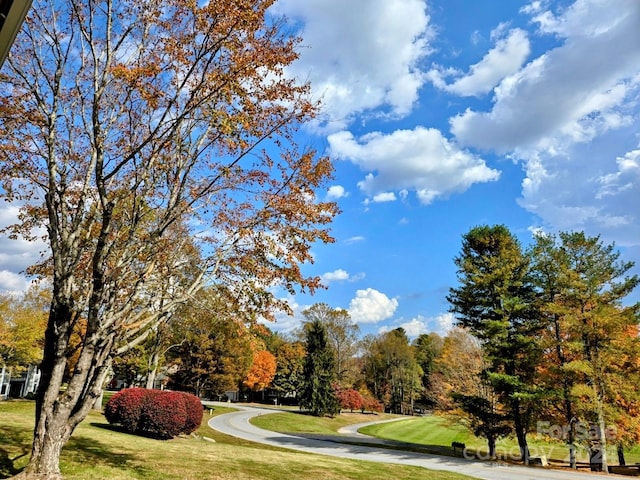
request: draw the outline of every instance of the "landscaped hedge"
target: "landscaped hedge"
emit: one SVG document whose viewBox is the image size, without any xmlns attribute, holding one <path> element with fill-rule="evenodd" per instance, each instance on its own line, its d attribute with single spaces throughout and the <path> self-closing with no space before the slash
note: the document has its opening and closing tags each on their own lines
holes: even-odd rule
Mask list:
<svg viewBox="0 0 640 480">
<path fill-rule="evenodd" d="M 199 399 L 193 395 L 182 392 L 165 391 L 136 388 L 129 388 L 119 392 L 112 397 L 105 406 L 104 413 L 108 423 L 121 425 L 128 432 L 139 434 L 145 434 L 164 439 L 174 437 L 182 433 L 188 434 L 194 431 L 200 426 L 203 415 L 203 407 Z"/>
</svg>

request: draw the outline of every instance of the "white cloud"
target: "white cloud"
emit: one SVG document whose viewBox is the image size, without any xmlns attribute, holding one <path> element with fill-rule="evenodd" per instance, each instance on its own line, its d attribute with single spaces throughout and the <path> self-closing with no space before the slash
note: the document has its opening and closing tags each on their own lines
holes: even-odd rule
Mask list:
<svg viewBox="0 0 640 480">
<path fill-rule="evenodd" d="M 640 185 L 640 150 L 635 150 L 627 153 L 625 156 L 616 158 L 618 166 L 617 172 L 604 175 L 598 179 L 601 187 L 597 192 L 595 198 L 600 199 L 610 196 L 617 196 L 631 190 L 637 190 Z M 634 198 L 638 199 L 640 196 L 634 194 Z"/>
<path fill-rule="evenodd" d="M 361 280 L 365 278 L 365 273 L 361 272 L 356 274 L 351 275 L 346 271 L 342 269 L 338 269 L 332 272 L 326 272 L 320 276 L 323 284 L 327 285 L 332 282 L 341 281 L 355 282 Z"/>
<path fill-rule="evenodd" d="M 631 121 L 620 108 L 640 81 L 640 31 L 637 27 L 640 16 L 640 3 L 634 0 L 618 0 L 610 2 L 579 1 L 561 17 L 555 17 L 549 12 L 538 15 L 537 19 L 546 18 L 543 31 L 565 36 L 564 44 L 535 59 L 518 72 L 504 79 L 496 89 L 493 109 L 487 113 L 470 110 L 451 119 L 452 132 L 462 144 L 479 148 L 495 150 L 502 153 L 522 149 L 533 148 L 540 150 L 563 149 L 567 144 L 588 141 L 600 134 Z M 612 10 L 607 15 L 602 10 Z"/>
<path fill-rule="evenodd" d="M 427 326 L 423 320 L 420 316 L 407 322 L 400 324 L 400 327 L 404 329 L 408 337 L 413 338 L 417 337 L 422 334 L 427 332 Z"/>
<path fill-rule="evenodd" d="M 373 196 L 373 201 L 377 203 L 393 202 L 397 200 L 395 193 L 391 192 L 383 192 Z"/>
<path fill-rule="evenodd" d="M 357 290 L 355 298 L 351 300 L 348 310 L 352 320 L 356 323 L 376 323 L 389 318 L 393 315 L 398 306 L 398 301 L 394 298 L 390 300 L 385 294 L 371 288 L 364 290 Z"/>
<path fill-rule="evenodd" d="M 335 186 L 331 186 L 328 190 L 327 197 L 330 199 L 338 199 L 346 197 L 348 195 L 345 190 L 343 186 L 337 185 L 333 185 Z"/>
<path fill-rule="evenodd" d="M 467 74 L 458 78 L 451 84 L 446 84 L 445 77 L 453 75 L 459 76 L 459 72 L 451 69 L 444 70 L 439 68 L 430 71 L 428 75 L 436 87 L 460 96 L 475 96 L 488 93 L 504 78 L 517 72 L 522 66 L 530 52 L 530 47 L 526 32 L 520 29 L 514 29 L 508 32 L 508 36 L 497 41 L 496 46 L 485 55 L 481 61 L 471 66 Z"/>
<path fill-rule="evenodd" d="M 452 313 L 444 313 L 439 315 L 435 317 L 435 322 L 437 326 L 436 333 L 442 335 L 446 335 L 454 326 L 455 321 L 455 317 Z"/>
<path fill-rule="evenodd" d="M 25 291 L 31 286 L 32 282 L 26 279 L 25 276 L 12 272 L 5 270 L 0 270 L 0 291 L 20 293 Z"/>
<path fill-rule="evenodd" d="M 418 63 L 428 54 L 428 41 L 432 34 L 424 0 L 351 0 L 347 2 L 340 0 L 280 0 L 273 8 L 274 12 L 282 14 L 302 22 L 303 47 L 300 51 L 300 58 L 292 67 L 291 73 L 300 78 L 311 80 L 315 95 L 322 98 L 325 107 L 326 121 L 338 128 L 344 128 L 352 119 L 355 114 L 369 112 L 380 107 L 386 107 L 392 115 L 401 116 L 408 114 L 418 98 L 418 90 L 424 82 L 424 74 L 420 71 Z"/>
<path fill-rule="evenodd" d="M 640 150 L 635 149 L 616 158 L 615 163 L 610 161 L 610 149 L 605 145 L 611 141 L 607 136 L 587 145 L 580 145 L 573 149 L 570 156 L 559 159 L 552 156 L 542 156 L 525 164 L 526 178 L 523 183 L 522 198 L 518 201 L 523 207 L 539 216 L 550 230 L 583 230 L 592 235 L 602 235 L 605 241 L 613 241 L 622 246 L 640 245 Z"/>
<path fill-rule="evenodd" d="M 21 291 L 29 287 L 30 283 L 22 273 L 30 266 L 34 265 L 42 259 L 40 255 L 48 249 L 47 244 L 40 240 L 32 241 L 28 241 L 21 239 L 12 240 L 5 235 L 0 235 L 0 291 Z M 19 222 L 18 217 L 19 210 L 17 206 L 5 203 L 0 210 L 0 229 Z M 44 235 L 45 231 L 38 231 L 34 234 L 41 236 Z"/>
<path fill-rule="evenodd" d="M 273 331 L 289 333 L 300 327 L 304 320 L 304 315 L 301 313 L 312 305 L 303 305 L 298 302 L 295 297 L 291 295 L 289 295 L 280 299 L 287 302 L 292 312 L 291 316 L 282 312 L 277 312 L 275 322 L 269 321 L 263 319 L 259 322 L 266 326 Z"/>
<path fill-rule="evenodd" d="M 363 236 L 355 236 L 349 238 L 344 241 L 344 244 L 349 245 L 357 243 L 359 243 L 365 240 L 365 237 Z"/>
<path fill-rule="evenodd" d="M 454 315 L 451 313 L 445 313 L 432 317 L 426 317 L 419 315 L 410 321 L 400 325 L 407 333 L 411 337 L 416 337 L 423 333 L 434 332 L 442 336 L 446 335 L 454 327 L 455 319 Z"/>
<path fill-rule="evenodd" d="M 323 283 L 327 284 L 334 281 L 343 281 L 349 279 L 349 275 L 347 271 L 340 269 L 331 272 L 327 272 L 321 275 L 320 277 Z"/>
<path fill-rule="evenodd" d="M 400 321 L 394 325 L 383 325 L 378 331 L 378 333 L 383 333 L 399 327 L 404 329 L 408 337 L 415 338 L 422 334 L 430 332 L 434 332 L 444 337 L 454 326 L 455 318 L 452 313 L 444 313 L 433 317 L 427 317 L 419 315 L 408 321 Z"/>
<path fill-rule="evenodd" d="M 488 167 L 482 159 L 460 148 L 454 143 L 447 140 L 438 130 L 418 127 L 413 130 L 398 130 L 386 135 L 378 132 L 370 133 L 356 140 L 350 132 L 343 131 L 328 136 L 332 157 L 339 159 L 348 159 L 370 173 L 357 185 L 367 194 L 374 197 L 381 194 L 388 195 L 391 191 L 413 190 L 423 204 L 428 204 L 437 198 L 446 197 L 452 193 L 465 191 L 475 183 L 498 180 L 499 172 Z"/>
<path fill-rule="evenodd" d="M 638 126 L 640 111 L 637 100 L 640 93 L 640 46 L 640 2 L 633 0 L 578 0 L 558 13 L 546 10 L 546 2 L 534 2 L 521 11 L 533 15 L 541 35 L 555 35 L 560 45 L 536 58 L 516 73 L 506 78 L 496 87 L 493 107 L 487 112 L 468 110 L 450 120 L 452 132 L 461 145 L 496 151 L 521 161 L 526 175 L 522 183 L 521 206 L 540 217 L 544 228 L 550 230 L 581 230 L 627 246 L 640 244 L 640 184 L 637 173 Z"/>
<path fill-rule="evenodd" d="M 539 25 L 540 32 L 546 34 L 552 34 L 564 37 L 592 37 L 605 33 L 612 28 L 617 28 L 619 23 L 631 20 L 638 23 L 638 0 L 577 0 L 559 15 L 555 15 L 550 11 L 544 11 L 542 5 L 538 1 L 536 7 L 531 9 L 529 13 L 534 14 L 533 21 Z"/>
</svg>

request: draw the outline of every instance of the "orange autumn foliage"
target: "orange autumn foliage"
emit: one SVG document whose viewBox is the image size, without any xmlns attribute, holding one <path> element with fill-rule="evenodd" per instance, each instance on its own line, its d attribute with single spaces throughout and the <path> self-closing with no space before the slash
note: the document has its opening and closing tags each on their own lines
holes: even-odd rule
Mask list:
<svg viewBox="0 0 640 480">
<path fill-rule="evenodd" d="M 255 353 L 252 364 L 245 380 L 244 383 L 247 387 L 255 391 L 264 390 L 272 381 L 276 372 L 276 359 L 270 352 L 263 350 Z"/>
</svg>

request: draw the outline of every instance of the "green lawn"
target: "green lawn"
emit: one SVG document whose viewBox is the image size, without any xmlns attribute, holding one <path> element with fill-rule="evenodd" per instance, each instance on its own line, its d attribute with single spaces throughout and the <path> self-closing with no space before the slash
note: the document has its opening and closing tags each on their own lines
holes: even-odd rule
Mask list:
<svg viewBox="0 0 640 480">
<path fill-rule="evenodd" d="M 361 429 L 361 433 L 381 438 L 404 441 L 427 446 L 450 446 L 453 441 L 465 443 L 468 449 L 475 451 L 481 456 L 486 456 L 487 446 L 485 439 L 476 437 L 465 427 L 454 418 L 450 418 L 434 415 L 433 416 L 415 417 L 402 421 L 370 426 Z M 532 457 L 545 455 L 549 459 L 554 459 L 559 462 L 568 461 L 568 447 L 560 441 L 549 441 L 532 433 L 527 437 Z M 519 449 L 516 439 L 512 437 L 500 439 L 497 443 L 497 450 L 499 455 L 506 459 L 513 459 L 519 457 Z M 628 464 L 640 462 L 640 447 L 636 447 L 624 453 Z M 589 457 L 585 447 L 578 449 L 579 461 L 587 462 Z M 617 465 L 617 456 L 613 447 L 609 451 L 609 462 Z"/>
<path fill-rule="evenodd" d="M 196 436 L 186 436 L 167 441 L 157 440 L 130 435 L 110 427 L 100 412 L 93 412 L 78 428 L 63 452 L 61 468 L 66 480 L 90 479 L 94 480 L 167 479 L 252 480 L 282 480 L 305 480 L 310 478 L 368 480 L 373 479 L 397 479 L 418 480 L 427 477 L 438 480 L 462 480 L 468 477 L 452 473 L 430 472 L 426 474 L 425 469 L 349 460 L 290 451 L 251 443 L 217 433 L 206 426 L 207 414 Z M 34 404 L 29 401 L 0 401 L 0 479 L 16 475 L 27 462 L 31 440 Z M 228 409 L 216 408 L 215 414 L 225 413 Z"/>
<path fill-rule="evenodd" d="M 395 415 L 381 414 L 344 413 L 333 417 L 315 417 L 306 413 L 296 411 L 292 411 L 259 416 L 252 419 L 251 423 L 263 429 L 284 433 L 305 433 L 328 434 L 336 434 L 339 428 L 352 424 L 383 420 L 396 417 Z"/>
<path fill-rule="evenodd" d="M 407 417 L 403 420 L 368 426 L 360 430 L 361 433 L 380 438 L 415 444 L 417 450 L 446 455 L 453 455 L 452 442 L 460 442 L 465 444 L 469 454 L 475 454 L 480 458 L 487 458 L 487 445 L 485 439 L 475 437 L 457 418 L 432 415 L 421 417 Z M 261 428 L 284 433 L 303 433 L 336 434 L 338 429 L 347 424 L 381 420 L 396 417 L 391 415 L 377 415 L 344 414 L 333 418 L 319 418 L 304 414 L 291 412 L 260 416 L 253 419 L 252 423 Z M 558 464 L 568 462 L 568 449 L 564 443 L 557 441 L 548 441 L 535 435 L 529 435 L 528 440 L 532 457 L 545 455 L 549 459 L 556 460 Z M 501 439 L 497 442 L 497 450 L 499 457 L 508 460 L 519 458 L 519 448 L 515 438 L 510 437 Z M 625 453 L 627 464 L 640 462 L 640 447 L 636 447 Z M 578 461 L 588 462 L 588 451 L 583 447 L 578 450 Z M 617 464 L 617 456 L 613 447 L 609 452 L 609 464 Z"/>
</svg>

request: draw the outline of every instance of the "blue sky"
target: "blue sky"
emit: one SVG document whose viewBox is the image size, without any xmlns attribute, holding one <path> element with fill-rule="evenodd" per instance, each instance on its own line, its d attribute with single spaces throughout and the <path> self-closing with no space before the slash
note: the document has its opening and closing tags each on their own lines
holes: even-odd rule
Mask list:
<svg viewBox="0 0 640 480">
<path fill-rule="evenodd" d="M 281 0 L 274 9 L 300 24 L 304 40 L 300 58 L 290 73 L 311 80 L 316 95 L 324 100 L 323 118 L 305 131 L 307 141 L 335 159 L 336 177 L 326 196 L 336 200 L 343 212 L 332 225 L 336 244 L 314 248 L 315 264 L 304 271 L 323 277 L 328 288 L 311 297 L 299 296 L 289 299 L 298 314 L 281 318 L 272 328 L 285 331 L 298 325 L 303 309 L 318 301 L 349 310 L 363 333 L 376 333 L 403 325 L 411 336 L 430 331 L 445 332 L 452 322 L 445 296 L 457 280 L 453 259 L 460 250 L 462 235 L 475 225 L 505 223 L 526 247 L 535 231 L 582 230 L 617 244 L 626 260 L 640 260 L 640 3 L 636 0 L 523 1 L 431 0 Z"/>
<path fill-rule="evenodd" d="M 477 224 L 506 224 L 526 247 L 534 231 L 583 230 L 619 246 L 626 260 L 640 261 L 640 2 L 634 0 L 523 1 L 509 0 L 278 0 L 272 12 L 287 16 L 303 37 L 299 60 L 289 70 L 290 75 L 311 81 L 314 94 L 324 102 L 321 118 L 301 131 L 300 143 L 312 145 L 335 160 L 335 179 L 321 197 L 337 201 L 342 211 L 331 228 L 337 243 L 313 246 L 315 264 L 304 267 L 305 274 L 321 276 L 328 288 L 311 297 L 302 295 L 288 298 L 296 314 L 269 325 L 276 331 L 288 331 L 299 325 L 302 310 L 317 301 L 348 310 L 364 335 L 403 326 L 411 336 L 430 331 L 445 332 L 453 322 L 444 296 L 457 279 L 453 259 L 460 250 L 461 236 Z M 27 284 L 19 272 L 32 262 L 43 246 L 0 239 L 0 289 L 19 290 Z M 0 211 L 0 226 L 15 219 L 16 211 L 6 205 Z"/>
</svg>

